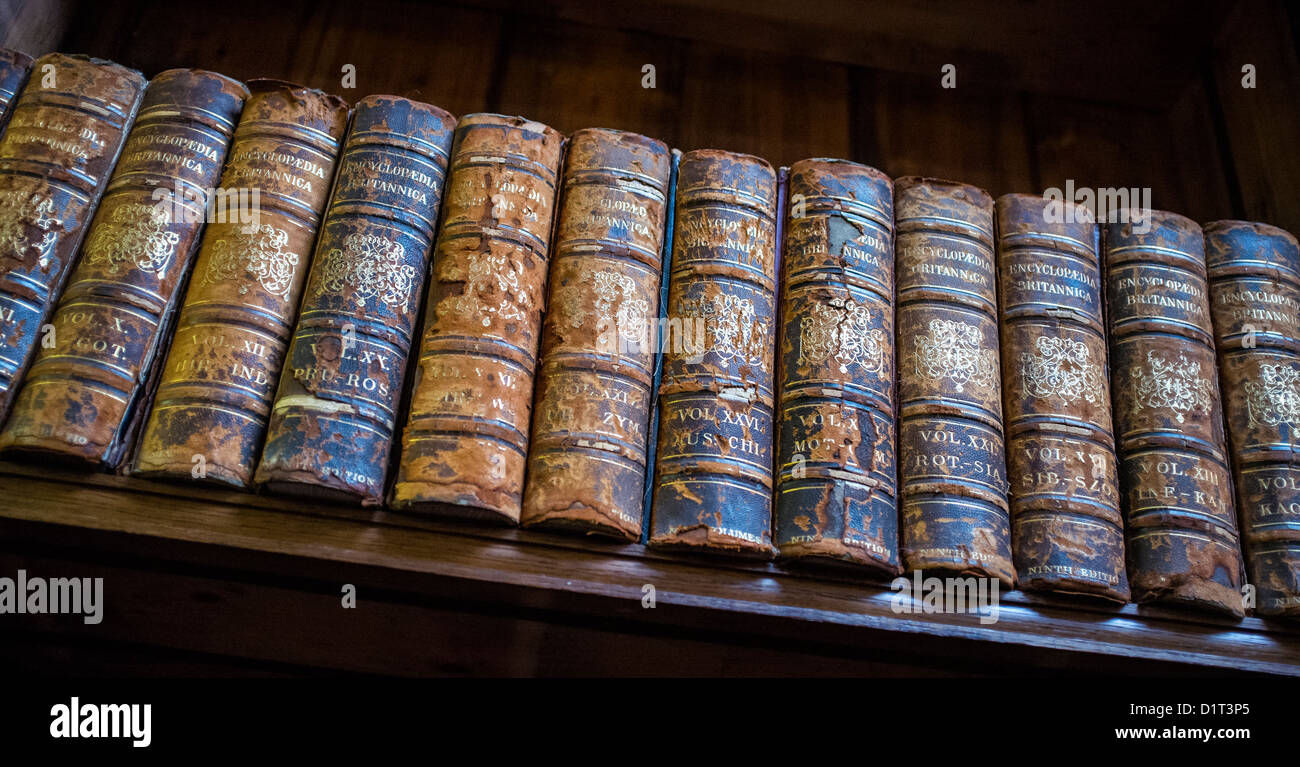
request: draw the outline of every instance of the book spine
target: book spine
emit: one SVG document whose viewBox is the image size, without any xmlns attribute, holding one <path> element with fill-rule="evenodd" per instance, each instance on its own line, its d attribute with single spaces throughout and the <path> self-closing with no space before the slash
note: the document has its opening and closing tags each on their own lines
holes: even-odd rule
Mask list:
<svg viewBox="0 0 1300 767">
<path fill-rule="evenodd" d="M 194 70 L 169 70 L 152 80 L 85 240 L 80 258 L 52 317 L 53 343 L 38 351 L 0 440 L 0 448 L 54 455 L 116 470 L 131 439 L 138 406 L 183 279 L 191 264 L 204 225 L 211 189 L 217 181 L 247 91 L 242 84 L 218 74 Z"/>
<path fill-rule="evenodd" d="M 776 173 L 768 163 L 756 157 L 714 150 L 686 152 L 680 163 L 663 374 L 659 392 L 660 426 L 650 544 L 769 558 L 774 551 L 771 533 L 775 332 Z"/>
<path fill-rule="evenodd" d="M 67 277 L 138 108 L 147 81 L 140 73 L 100 59 L 54 53 L 39 58 L 33 65 L 39 76 L 30 78 L 17 100 L 0 145 L 0 422 L 6 418 L 37 346 L 53 342 L 46 322 Z"/>
<path fill-rule="evenodd" d="M 660 249 L 661 263 L 659 289 L 655 297 L 657 306 L 654 369 L 651 390 L 652 394 L 647 439 L 647 468 L 642 490 L 642 524 L 638 540 L 642 544 L 647 544 L 649 537 L 655 486 L 654 467 L 656 463 L 659 428 L 659 401 L 657 396 L 663 373 L 663 343 L 668 313 L 669 288 L 672 265 L 672 250 L 675 227 L 675 204 L 680 162 L 683 152 L 673 148 L 670 152 L 671 171 L 667 196 L 669 203 L 666 208 L 664 239 Z"/>
<path fill-rule="evenodd" d="M 1184 217 L 1160 211 L 1146 211 L 1105 227 L 1108 314 L 1111 351 L 1114 416 L 1124 502 L 1130 584 L 1134 601 L 1178 603 L 1237 616 L 1243 615 L 1242 570 L 1231 478 L 1227 461 L 1208 293 L 1204 242 L 1201 227 Z"/>
<path fill-rule="evenodd" d="M 348 109 L 340 98 L 273 79 L 249 81 L 250 94 L 235 132 L 220 185 L 224 208 L 207 227 L 136 457 L 132 473 L 143 476 L 198 479 L 242 488 L 250 485 L 319 222 L 326 201 Z"/>
<path fill-rule="evenodd" d="M 23 53 L 9 49 L 0 49 L 0 135 L 2 135 L 9 118 L 12 105 L 18 94 L 27 80 L 33 64 L 33 58 Z"/>
<path fill-rule="evenodd" d="M 430 284 L 427 310 L 398 470 L 390 500 L 395 509 L 420 512 L 439 512 L 514 524 L 520 519 L 537 355 L 558 174 L 564 143 L 562 135 L 547 126 L 518 117 L 478 114 L 464 117 L 458 124 Z"/>
<path fill-rule="evenodd" d="M 996 202 L 1001 302 L 1001 340 L 1013 551 L 1018 583 L 1024 589 L 1089 595 L 1126 603 L 1129 592 L 1124 560 L 1124 538 L 1113 433 L 1099 255 L 1099 231 L 1089 209 L 1032 195 L 1003 195 Z"/>
<path fill-rule="evenodd" d="M 521 521 L 526 526 L 556 527 L 635 541 L 642 528 L 641 504 L 647 464 L 647 438 L 657 337 L 657 310 L 671 155 L 663 143 L 632 133 L 592 129 L 573 133 L 565 158 L 563 197 L 554 240 L 547 316 L 544 324 L 527 479 Z"/>
<path fill-rule="evenodd" d="M 846 161 L 814 159 L 795 163 L 790 169 L 791 212 L 784 233 L 781 291 L 783 331 L 779 343 L 780 380 L 775 527 L 775 542 L 783 558 L 809 558 L 852 563 L 890 575 L 899 573 L 896 456 L 894 319 L 893 187 L 887 176 L 872 168 Z"/>
<path fill-rule="evenodd" d="M 274 491 L 324 496 L 375 507 L 382 503 L 396 417 L 436 225 L 456 118 L 436 107 L 391 96 L 370 96 L 358 101 L 340 158 L 337 179 L 321 232 L 273 407 L 255 482 Z"/>
<path fill-rule="evenodd" d="M 1009 587 L 1014 585 L 1003 429 L 996 274 L 993 233 L 993 202 L 986 192 L 973 186 L 938 179 L 907 177 L 895 180 L 896 269 L 899 390 L 899 465 L 903 559 L 906 570 L 945 570 L 998 578 Z"/>
<path fill-rule="evenodd" d="M 1296 429 L 1300 421 L 1300 247 L 1292 234 L 1264 224 L 1236 221 L 1217 221 L 1204 225 L 1211 305 L 1224 396 L 1223 404 L 1233 458 L 1235 483 L 1247 573 L 1256 590 L 1255 608 L 1258 615 L 1300 617 L 1300 450 L 1297 446 Z"/>
</svg>

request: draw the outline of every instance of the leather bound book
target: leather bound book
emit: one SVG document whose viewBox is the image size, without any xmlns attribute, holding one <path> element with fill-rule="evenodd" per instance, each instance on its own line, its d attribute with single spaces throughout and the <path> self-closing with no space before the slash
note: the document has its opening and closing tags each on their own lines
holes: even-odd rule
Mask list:
<svg viewBox="0 0 1300 767">
<path fill-rule="evenodd" d="M 440 513 L 511 524 L 520 521 L 534 382 L 558 175 L 564 144 L 563 135 L 544 125 L 518 117 L 476 113 L 462 118 L 457 127 L 430 284 L 423 332 L 391 505 L 398 510 Z"/>
<path fill-rule="evenodd" d="M 147 81 L 140 73 L 100 59 L 56 53 L 38 58 L 33 66 L 38 75 L 29 79 L 13 107 L 9 123 L 0 142 L 0 422 L 7 417 L 24 374 L 38 346 L 55 341 L 46 322 L 67 277 L 138 108 Z"/>
<path fill-rule="evenodd" d="M 1195 222 L 1170 212 L 1151 211 L 1105 226 L 1108 315 L 1110 334 L 1114 419 L 1125 513 L 1128 571 L 1134 601 L 1178 603 L 1238 616 L 1243 615 L 1242 565 L 1220 402 L 1202 230 Z"/>
<path fill-rule="evenodd" d="M 33 64 L 33 59 L 26 54 L 10 49 L 0 49 L 0 134 L 2 134 L 10 113 L 10 108 L 27 79 Z"/>
<path fill-rule="evenodd" d="M 777 178 L 772 166 L 758 157 L 715 150 L 697 150 L 684 154 L 679 170 L 663 371 L 659 392 L 660 427 L 656 461 L 656 484 L 649 545 L 769 558 L 774 552 L 771 533 L 773 442 Z"/>
<path fill-rule="evenodd" d="M 637 540 L 642 528 L 642 501 L 647 465 L 647 433 L 651 407 L 663 241 L 672 158 L 665 144 L 633 133 L 588 128 L 570 136 L 565 162 L 561 203 L 552 251 L 548 311 L 544 325 L 522 523 Z"/>
<path fill-rule="evenodd" d="M 335 96 L 275 80 L 250 80 L 250 94 L 236 129 L 220 185 L 232 208 L 207 227 L 131 473 L 141 476 L 194 479 L 244 488 L 251 482 L 321 215 L 328 197 L 335 161 L 348 115 L 347 104 Z"/>
<path fill-rule="evenodd" d="M 1266 224 L 1236 221 L 1215 221 L 1204 226 L 1212 314 L 1224 393 L 1223 403 L 1233 457 L 1235 482 L 1248 581 L 1256 587 L 1255 613 L 1272 616 L 1300 616 L 1300 450 L 1296 430 L 1300 423 L 1300 252 L 1295 236 Z"/>
<path fill-rule="evenodd" d="M 88 233 L 80 257 L 52 317 L 54 343 L 38 351 L 0 440 L 0 448 L 67 458 L 111 469 L 117 469 L 131 443 L 157 351 L 165 342 L 168 323 L 199 242 L 211 189 L 219 178 L 229 143 L 247 92 L 243 85 L 222 75 L 196 70 L 172 70 L 161 73 L 149 84 L 139 112 Z"/>
<path fill-rule="evenodd" d="M 323 496 L 373 506 L 382 504 L 398 407 L 427 271 L 456 118 L 436 107 L 392 96 L 369 96 L 356 103 L 349 133 L 340 156 L 337 179 L 320 236 L 275 401 L 255 482 L 274 491 Z"/>
<path fill-rule="evenodd" d="M 941 179 L 906 177 L 895 180 L 895 201 L 899 438 L 898 453 L 901 503 L 902 553 L 905 569 L 950 571 L 1000 579 L 1008 587 L 1014 586 L 1003 430 L 992 198 L 980 188 Z"/>
<path fill-rule="evenodd" d="M 647 470 L 642 492 L 642 524 L 638 540 L 642 545 L 648 542 L 655 487 L 653 468 L 656 464 L 659 428 L 659 413 L 657 393 L 662 379 L 663 367 L 663 348 L 662 343 L 664 326 L 660 325 L 656 332 L 654 367 L 651 391 L 652 399 L 647 432 Z M 660 286 L 656 297 L 657 303 L 656 320 L 664 320 L 668 315 L 668 305 L 673 243 L 675 227 L 675 201 L 680 162 L 684 152 L 678 149 L 671 149 L 670 155 L 671 170 L 667 197 L 669 202 L 667 206 L 664 228 L 664 241 L 661 248 L 661 259 Z"/>
<path fill-rule="evenodd" d="M 1013 556 L 1020 588 L 1088 595 L 1126 603 L 1129 596 L 1124 557 L 1124 538 L 1112 424 L 1099 257 L 1099 230 L 1089 209 L 1032 195 L 1009 194 L 998 198 L 996 205 L 1001 306 L 1001 344 L 1004 378 L 1004 411 L 1010 485 Z"/>
<path fill-rule="evenodd" d="M 790 213 L 784 229 L 781 288 L 783 330 L 779 339 L 780 387 L 774 539 L 782 558 L 850 563 L 890 575 L 899 573 L 895 410 L 893 188 L 888 176 L 872 168 L 843 160 L 813 159 L 796 162 L 789 170 Z"/>
</svg>

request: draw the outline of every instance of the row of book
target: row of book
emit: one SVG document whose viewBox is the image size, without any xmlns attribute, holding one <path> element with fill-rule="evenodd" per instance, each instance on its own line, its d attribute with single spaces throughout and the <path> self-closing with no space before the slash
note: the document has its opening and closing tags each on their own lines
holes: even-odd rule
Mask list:
<svg viewBox="0 0 1300 767">
<path fill-rule="evenodd" d="M 1161 210 L 1099 225 L 1086 208 L 1027 194 L 998 198 L 963 183 L 888 175 L 848 160 L 810 159 L 779 170 L 753 156 L 716 150 L 681 153 L 645 136 L 596 128 L 564 135 L 527 119 L 479 113 L 457 119 L 436 107 L 386 95 L 355 103 L 277 80 L 239 82 L 202 70 L 167 70 L 152 80 L 110 62 L 60 53 L 32 60 L 0 53 L 0 263 L 0 448 L 6 456 L 58 457 L 109 470 L 592 533 L 658 546 L 844 565 L 886 576 L 917 569 L 975 574 L 1021 588 L 1124 601 L 1178 603 L 1241 617 L 1249 605 L 1263 615 L 1300 615 L 1300 466 L 1291 430 L 1300 413 L 1300 256 L 1294 236 L 1264 224 L 1223 221 L 1204 226 Z"/>
</svg>

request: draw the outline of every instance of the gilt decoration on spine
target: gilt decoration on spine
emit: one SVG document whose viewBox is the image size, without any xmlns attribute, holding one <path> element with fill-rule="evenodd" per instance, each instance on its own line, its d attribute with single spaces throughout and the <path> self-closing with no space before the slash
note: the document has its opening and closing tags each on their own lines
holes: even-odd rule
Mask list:
<svg viewBox="0 0 1300 767">
<path fill-rule="evenodd" d="M 663 371 L 659 392 L 660 426 L 656 456 L 656 482 L 649 542 L 653 545 L 762 557 L 773 555 L 771 528 L 775 334 L 776 173 L 768 163 L 756 157 L 715 150 L 697 150 L 684 154 L 679 168 L 668 311 L 669 337 L 665 338 Z"/>
<path fill-rule="evenodd" d="M 297 323 L 287 355 L 255 481 L 276 491 L 324 496 L 375 507 L 382 503 L 398 407 L 427 271 L 456 118 L 436 107 L 393 96 L 368 96 L 357 103 L 348 136 L 340 154 L 338 176 L 316 248 Z"/>
<path fill-rule="evenodd" d="M 1124 504 L 1129 578 L 1134 601 L 1182 604 L 1237 616 L 1243 615 L 1242 563 L 1220 401 L 1202 229 L 1194 221 L 1163 211 L 1128 212 L 1106 226 L 1105 239 L 1114 419 Z"/>
<path fill-rule="evenodd" d="M 322 212 L 328 198 L 335 162 L 348 114 L 346 102 L 322 92 L 274 80 L 250 80 L 250 94 L 235 132 L 220 186 L 230 205 L 225 217 L 208 224 L 131 473 L 143 476 L 194 479 L 244 488 L 251 483 Z"/>
<path fill-rule="evenodd" d="M 109 469 L 119 468 L 141 420 L 140 410 L 184 280 L 193 261 L 227 150 L 247 92 L 242 84 L 218 74 L 199 70 L 169 70 L 158 75 L 149 86 L 65 291 L 52 318 L 54 343 L 39 351 L 0 440 L 0 447 L 73 459 Z"/>
<path fill-rule="evenodd" d="M 1038 196 L 1013 194 L 1000 197 L 996 204 L 1002 316 L 1001 333 L 1013 551 L 1018 583 L 1022 589 L 1082 594 L 1124 603 L 1130 597 L 1124 561 L 1124 541 L 1112 423 L 1099 258 L 1099 230 L 1089 209 Z"/>
<path fill-rule="evenodd" d="M 391 505 L 399 510 L 450 514 L 510 524 L 520 521 L 537 356 L 563 137 L 548 126 L 518 117 L 480 114 L 465 116 L 457 126 L 427 302 L 426 316 Z"/>
<path fill-rule="evenodd" d="M 895 180 L 895 214 L 899 395 L 899 477 L 901 497 L 902 555 L 906 570 L 943 570 L 997 578 L 1008 587 L 1014 585 L 1003 429 L 998 327 L 997 279 L 994 256 L 993 201 L 985 191 L 969 185 L 939 179 L 907 177 Z"/>
<path fill-rule="evenodd" d="M 0 142 L 0 422 L 8 415 L 24 375 L 38 347 L 54 343 L 47 320 L 62 289 L 138 109 L 147 82 L 140 73 L 107 61 L 82 56 L 53 53 L 35 60 L 34 72 L 12 107 L 9 123 Z"/>
<path fill-rule="evenodd" d="M 783 316 L 778 355 L 780 365 L 779 432 L 776 469 L 775 542 L 783 558 L 820 560 L 861 565 L 888 576 L 899 573 L 895 414 L 893 188 L 887 176 L 872 168 L 842 160 L 812 159 L 795 163 L 790 170 L 790 200 L 784 236 L 781 282 Z"/>
<path fill-rule="evenodd" d="M 1259 615 L 1300 617 L 1300 439 L 1296 433 L 1300 423 L 1300 248 L 1294 235 L 1266 224 L 1238 221 L 1217 221 L 1204 225 L 1211 305 L 1224 398 L 1223 403 L 1233 461 L 1241 533 L 1248 580 L 1255 587 L 1255 610 Z"/>
<path fill-rule="evenodd" d="M 548 305 L 538 369 L 537 394 L 522 520 L 523 524 L 598 533 L 630 541 L 639 537 L 642 527 L 642 502 L 647 466 L 647 437 L 658 330 L 657 316 L 664 229 L 672 157 L 665 144 L 636 134 L 590 128 L 571 135 L 565 161 L 563 193 L 553 248 Z"/>
</svg>

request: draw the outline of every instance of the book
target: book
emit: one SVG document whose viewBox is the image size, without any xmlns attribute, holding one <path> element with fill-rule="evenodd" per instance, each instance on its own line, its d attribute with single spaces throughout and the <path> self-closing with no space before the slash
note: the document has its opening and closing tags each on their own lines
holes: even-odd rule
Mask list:
<svg viewBox="0 0 1300 767">
<path fill-rule="evenodd" d="M 12 108 L 9 124 L 0 140 L 0 392 L 0 421 L 5 421 L 36 349 L 56 341 L 47 320 L 69 273 L 140 103 L 147 80 L 138 72 L 101 59 L 52 52 L 33 63 L 38 76 L 30 78 Z"/>
<path fill-rule="evenodd" d="M 808 159 L 791 165 L 780 284 L 782 330 L 778 340 L 779 381 L 774 536 L 781 558 L 850 563 L 890 576 L 899 573 L 895 403 L 893 185 L 887 176 L 874 168 L 842 160 Z"/>
<path fill-rule="evenodd" d="M 2 135 L 8 120 L 13 102 L 27 80 L 33 64 L 33 60 L 30 56 L 16 50 L 0 48 L 0 135 Z"/>
<path fill-rule="evenodd" d="M 1208 293 L 1204 238 L 1200 226 L 1187 218 L 1164 211 L 1130 211 L 1105 226 L 1108 315 L 1114 422 L 1124 502 L 1128 571 L 1133 601 L 1181 604 L 1239 617 L 1243 615 L 1242 568 L 1232 482 L 1228 466 Z"/>
<path fill-rule="evenodd" d="M 358 100 L 338 164 L 337 179 L 321 230 L 272 411 L 255 483 L 273 491 L 323 496 L 373 507 L 382 504 L 394 430 L 432 246 L 456 119 L 438 107 L 382 94 Z"/>
<path fill-rule="evenodd" d="M 672 250 L 675 228 L 675 201 L 680 162 L 684 153 L 679 149 L 672 149 L 669 188 L 669 203 L 666 207 L 663 244 L 661 250 L 662 262 L 656 316 L 658 321 L 651 392 L 652 398 L 647 434 L 647 470 L 642 493 L 642 525 L 638 539 L 641 544 L 648 543 L 655 491 L 654 468 L 656 464 L 660 421 L 657 395 L 663 372 L 663 344 L 668 326 L 670 277 L 672 268 Z"/>
<path fill-rule="evenodd" d="M 206 228 L 167 357 L 131 470 L 137 476 L 196 480 L 246 489 L 252 479 L 314 242 L 329 190 L 348 111 L 346 103 L 337 97 L 289 83 L 265 79 L 248 81 L 249 95 L 236 129 L 219 185 L 231 208 Z"/>
<path fill-rule="evenodd" d="M 516 525 L 521 513 L 535 373 L 559 170 L 564 146 L 563 136 L 548 126 L 519 117 L 475 113 L 462 118 L 457 127 L 428 293 L 425 321 L 390 506 L 401 511 L 442 513 Z"/>
<path fill-rule="evenodd" d="M 658 301 L 672 156 L 664 143 L 632 133 L 588 128 L 570 135 L 565 159 L 561 201 L 551 257 L 548 309 L 543 328 L 536 398 L 521 520 L 522 525 L 573 530 L 636 541 L 642 530 L 642 499 L 647 467 L 647 439 L 658 334 Z"/>
<path fill-rule="evenodd" d="M 1239 221 L 1215 221 L 1204 225 L 1211 308 L 1223 395 L 1223 407 L 1232 455 L 1240 529 L 1249 583 L 1255 587 L 1255 612 L 1261 616 L 1300 616 L 1300 457 L 1296 429 L 1300 420 L 1300 247 L 1292 234 L 1267 224 Z"/>
<path fill-rule="evenodd" d="M 935 570 L 998 578 L 1007 588 L 1014 587 L 1003 421 L 996 265 L 994 256 L 993 199 L 982 189 L 953 181 L 912 176 L 894 179 L 899 413 L 898 451 L 903 561 L 906 571 Z"/>
<path fill-rule="evenodd" d="M 682 155 L 675 202 L 675 224 L 662 378 L 658 393 L 660 422 L 656 458 L 656 477 L 649 545 L 757 557 L 770 557 L 774 552 L 771 530 L 775 337 L 777 178 L 772 166 L 758 157 L 716 150 L 695 150 Z"/>
<path fill-rule="evenodd" d="M 151 81 L 83 245 L 82 253 L 52 316 L 53 343 L 38 350 L 0 439 L 0 448 L 8 452 L 33 452 L 113 470 L 120 466 L 139 423 L 139 409 L 183 282 L 193 259 L 206 220 L 211 189 L 216 183 L 247 92 L 242 84 L 215 73 L 180 69 L 165 71 Z"/>
<path fill-rule="evenodd" d="M 1123 603 L 1130 597 L 1124 558 L 1124 539 L 1112 421 L 1099 255 L 1099 230 L 1090 209 L 1033 195 L 1007 194 L 996 199 L 996 216 L 1001 302 L 1001 348 L 1004 378 L 1004 422 L 1010 484 L 1013 558 L 1020 588 L 1094 596 Z"/>
</svg>

